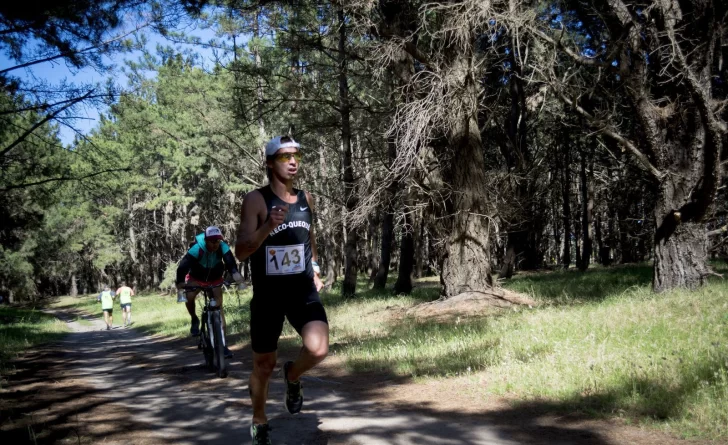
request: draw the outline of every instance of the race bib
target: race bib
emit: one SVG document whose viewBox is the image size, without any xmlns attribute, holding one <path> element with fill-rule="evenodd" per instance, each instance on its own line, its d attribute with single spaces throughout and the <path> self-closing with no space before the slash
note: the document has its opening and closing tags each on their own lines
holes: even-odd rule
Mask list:
<svg viewBox="0 0 728 445">
<path fill-rule="evenodd" d="M 301 273 L 305 271 L 305 267 L 304 244 L 297 245 L 281 246 L 274 246 L 266 247 L 267 267 L 267 275 L 289 275 Z"/>
</svg>

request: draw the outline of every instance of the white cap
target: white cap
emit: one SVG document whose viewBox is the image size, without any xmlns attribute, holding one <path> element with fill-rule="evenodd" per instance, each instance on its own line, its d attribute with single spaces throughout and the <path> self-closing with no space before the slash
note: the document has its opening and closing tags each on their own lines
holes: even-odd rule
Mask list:
<svg viewBox="0 0 728 445">
<path fill-rule="evenodd" d="M 276 136 L 267 143 L 265 147 L 266 149 L 265 153 L 267 158 L 268 157 L 275 155 L 278 150 L 285 148 L 293 148 L 300 149 L 300 144 L 294 141 L 292 137 L 288 136 Z M 286 137 L 291 141 L 281 143 L 281 139 L 281 138 Z"/>
<path fill-rule="evenodd" d="M 222 240 L 223 238 L 222 233 L 218 227 L 214 226 L 210 226 L 206 228 L 205 233 L 205 239 L 218 239 Z"/>
</svg>

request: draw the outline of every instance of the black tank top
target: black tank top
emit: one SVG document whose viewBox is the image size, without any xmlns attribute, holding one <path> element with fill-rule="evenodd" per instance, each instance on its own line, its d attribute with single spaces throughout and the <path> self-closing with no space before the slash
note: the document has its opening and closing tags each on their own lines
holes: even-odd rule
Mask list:
<svg viewBox="0 0 728 445">
<path fill-rule="evenodd" d="M 252 280 L 254 288 L 268 287 L 272 284 L 279 285 L 289 285 L 313 280 L 312 256 L 310 232 L 312 221 L 312 213 L 304 191 L 293 189 L 297 196 L 297 203 L 289 204 L 281 200 L 271 189 L 269 185 L 258 190 L 264 198 L 269 216 L 273 206 L 280 207 L 286 205 L 290 206 L 285 221 L 272 231 L 251 257 L 251 264 Z"/>
</svg>

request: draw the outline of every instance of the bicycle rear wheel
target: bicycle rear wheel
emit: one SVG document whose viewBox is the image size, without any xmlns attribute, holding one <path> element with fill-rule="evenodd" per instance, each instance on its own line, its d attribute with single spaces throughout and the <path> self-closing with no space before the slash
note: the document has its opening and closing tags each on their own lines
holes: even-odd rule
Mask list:
<svg viewBox="0 0 728 445">
<path fill-rule="evenodd" d="M 212 324 L 214 344 L 214 358 L 213 358 L 218 377 L 223 378 L 227 377 L 226 362 L 225 360 L 224 343 L 221 315 L 219 311 L 214 311 L 212 314 Z"/>
<path fill-rule="evenodd" d="M 214 370 L 214 353 L 210 336 L 210 332 L 209 317 L 207 312 L 203 312 L 203 316 L 201 325 L 200 342 L 203 353 L 206 368 L 209 370 Z"/>
</svg>

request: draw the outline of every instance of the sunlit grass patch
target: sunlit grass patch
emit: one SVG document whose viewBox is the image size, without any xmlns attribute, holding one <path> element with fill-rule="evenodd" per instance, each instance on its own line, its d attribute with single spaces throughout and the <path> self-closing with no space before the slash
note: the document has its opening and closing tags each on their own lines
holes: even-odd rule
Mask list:
<svg viewBox="0 0 728 445">
<path fill-rule="evenodd" d="M 728 436 L 728 384 L 725 379 L 728 368 L 728 285 L 719 279 L 697 292 L 677 291 L 656 295 L 651 292 L 649 268 L 645 266 L 602 269 L 581 273 L 571 271 L 520 276 L 507 284 L 510 289 L 526 291 L 545 304 L 542 308 L 506 310 L 497 315 L 434 321 L 397 317 L 387 319 L 386 312 L 372 312 L 375 307 L 416 304 L 387 295 L 369 299 L 365 305 L 342 305 L 333 314 L 334 323 L 346 322 L 332 334 L 342 343 L 334 350 L 343 355 L 352 372 L 375 371 L 402 376 L 438 378 L 480 372 L 489 383 L 484 389 L 486 393 L 520 402 L 547 401 L 552 409 L 596 415 L 617 415 L 657 425 L 683 435 L 716 438 Z"/>
<path fill-rule="evenodd" d="M 189 336 L 190 322 L 190 317 L 184 305 L 176 303 L 176 295 L 160 294 L 157 292 L 138 295 L 132 298 L 132 320 L 134 328 L 151 335 L 163 335 L 180 338 Z M 228 325 L 228 333 L 233 334 L 240 332 L 247 337 L 249 326 L 249 311 L 248 306 L 251 296 L 250 289 L 236 293 L 232 291 L 225 292 L 224 299 L 225 314 Z M 102 314 L 101 307 L 94 294 L 75 297 L 62 297 L 57 306 L 62 307 L 79 309 L 90 314 Z M 114 325 L 120 325 L 123 319 L 121 311 L 116 303 L 114 314 Z M 200 295 L 196 300 L 198 317 L 201 313 L 203 297 Z"/>
</svg>

